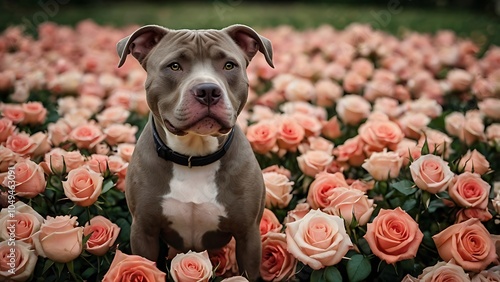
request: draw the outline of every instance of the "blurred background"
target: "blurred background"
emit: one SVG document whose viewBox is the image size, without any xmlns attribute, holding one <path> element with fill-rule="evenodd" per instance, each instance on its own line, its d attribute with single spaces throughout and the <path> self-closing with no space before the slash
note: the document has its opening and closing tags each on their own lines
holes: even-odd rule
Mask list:
<svg viewBox="0 0 500 282">
<path fill-rule="evenodd" d="M 144 1 L 63 0 L 0 0 L 0 31 L 11 25 L 24 25 L 28 33 L 36 34 L 36 26 L 41 22 L 50 21 L 66 25 L 73 25 L 82 20 L 89 18 L 102 25 L 121 26 L 132 24 L 140 25 L 153 23 L 172 28 L 219 28 L 235 23 L 249 24 L 256 28 L 270 27 L 285 24 L 301 29 L 313 28 L 325 24 L 329 24 L 338 29 L 342 29 L 351 23 L 355 22 L 371 24 L 374 28 L 384 30 L 396 35 L 400 35 L 409 30 L 432 33 L 438 30 L 447 29 L 455 31 L 459 36 L 468 37 L 483 47 L 491 44 L 500 45 L 500 34 L 498 30 L 500 19 L 500 0 L 324 0 L 302 1 L 275 1 L 271 2 L 243 0 L 179 1 L 152 0 Z"/>
</svg>

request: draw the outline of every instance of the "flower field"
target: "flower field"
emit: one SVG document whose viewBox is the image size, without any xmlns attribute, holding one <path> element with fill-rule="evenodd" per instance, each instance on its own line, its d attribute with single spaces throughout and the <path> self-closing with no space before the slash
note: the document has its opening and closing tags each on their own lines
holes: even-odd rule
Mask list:
<svg viewBox="0 0 500 282">
<path fill-rule="evenodd" d="M 261 166 L 266 188 L 266 207 L 260 226 L 262 242 L 261 277 L 269 281 L 500 281 L 500 120 L 500 47 L 491 46 L 483 53 L 473 41 L 458 37 L 451 31 L 444 30 L 432 35 L 410 32 L 399 38 L 360 24 L 352 24 L 340 31 L 328 25 L 300 32 L 286 25 L 258 31 L 273 42 L 274 69 L 270 68 L 262 55 L 257 55 L 248 66 L 249 100 L 238 120 L 250 143 Z M 205 252 L 169 253 L 168 265 L 163 266 L 131 254 L 129 241 L 131 220 L 124 193 L 128 163 L 134 150 L 134 145 L 147 120 L 148 110 L 144 87 L 146 73 L 134 59 L 119 68 L 115 45 L 138 27 L 112 28 L 82 20 L 75 28 L 48 23 L 40 24 L 37 39 L 24 34 L 20 28 L 10 27 L 0 34 L 0 240 L 0 281 L 245 281 L 236 265 L 234 239 L 224 249 Z"/>
</svg>

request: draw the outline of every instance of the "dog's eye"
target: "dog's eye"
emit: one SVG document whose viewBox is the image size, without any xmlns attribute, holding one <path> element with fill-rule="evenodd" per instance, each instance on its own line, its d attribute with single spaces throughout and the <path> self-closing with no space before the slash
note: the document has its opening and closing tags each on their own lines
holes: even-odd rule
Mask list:
<svg viewBox="0 0 500 282">
<path fill-rule="evenodd" d="M 182 69 L 179 63 L 174 63 L 176 62 L 172 63 L 168 66 L 171 70 L 176 71 L 181 71 Z"/>
<path fill-rule="evenodd" d="M 230 62 L 226 62 L 224 66 L 224 70 L 232 70 L 236 65 L 234 63 Z"/>
</svg>

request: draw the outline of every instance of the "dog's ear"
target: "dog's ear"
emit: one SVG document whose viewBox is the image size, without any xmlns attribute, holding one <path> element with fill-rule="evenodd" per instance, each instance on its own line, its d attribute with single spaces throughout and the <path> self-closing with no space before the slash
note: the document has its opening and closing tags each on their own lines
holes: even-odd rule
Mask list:
<svg viewBox="0 0 500 282">
<path fill-rule="evenodd" d="M 119 62 L 118 67 L 121 67 L 124 63 L 128 54 L 132 54 L 142 65 L 144 60 L 149 53 L 153 48 L 163 37 L 168 31 L 166 28 L 160 26 L 154 25 L 148 25 L 142 27 L 138 29 L 129 36 L 122 39 L 117 43 L 117 51 L 120 58 Z"/>
<path fill-rule="evenodd" d="M 247 56 L 250 61 L 258 51 L 264 54 L 266 60 L 269 65 L 274 68 L 272 57 L 272 46 L 270 40 L 264 37 L 259 35 L 256 31 L 249 27 L 244 25 L 236 24 L 238 25 L 232 25 L 223 29 L 234 41 L 244 52 Z"/>
</svg>

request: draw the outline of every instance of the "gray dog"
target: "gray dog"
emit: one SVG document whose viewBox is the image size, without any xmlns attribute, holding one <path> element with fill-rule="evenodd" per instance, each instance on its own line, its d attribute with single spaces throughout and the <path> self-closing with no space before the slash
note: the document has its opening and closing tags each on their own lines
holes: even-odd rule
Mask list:
<svg viewBox="0 0 500 282">
<path fill-rule="evenodd" d="M 263 53 L 268 64 L 273 67 L 271 42 L 245 25 L 233 25 L 221 30 L 172 30 L 152 24 L 140 28 L 117 44 L 117 50 L 120 57 L 119 67 L 124 63 L 129 52 L 139 61 L 148 74 L 145 84 L 148 105 L 151 111 L 151 117 L 138 141 L 129 166 L 126 181 L 126 197 L 133 220 L 131 230 L 131 242 L 132 252 L 153 261 L 161 260 L 165 255 L 160 249 L 161 240 L 171 247 L 184 252 L 189 250 L 198 251 L 222 248 L 233 236 L 236 241 L 236 257 L 240 273 L 252 280 L 258 279 L 261 255 L 261 243 L 259 226 L 264 207 L 265 189 L 261 171 L 245 135 L 236 124 L 237 117 L 246 103 L 248 92 L 248 81 L 245 69 L 258 50 Z"/>
</svg>

